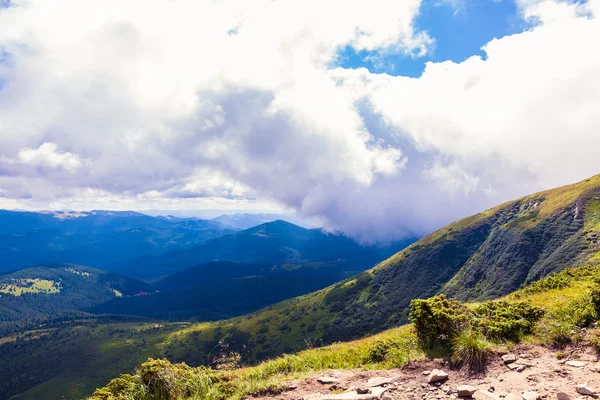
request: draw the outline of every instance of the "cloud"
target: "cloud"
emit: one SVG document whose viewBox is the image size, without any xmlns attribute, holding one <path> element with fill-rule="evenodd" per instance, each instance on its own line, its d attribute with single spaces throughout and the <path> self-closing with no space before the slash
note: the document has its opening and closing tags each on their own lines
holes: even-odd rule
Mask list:
<svg viewBox="0 0 600 400">
<path fill-rule="evenodd" d="M 600 144 L 599 124 L 600 62 L 594 38 L 599 37 L 599 0 L 580 3 L 550 0 L 518 0 L 522 16 L 537 22 L 532 30 L 492 41 L 485 46 L 486 58 L 473 57 L 461 63 L 429 63 L 421 78 L 396 77 L 360 69 L 334 68 L 341 50 L 349 46 L 375 54 L 395 53 L 417 57 L 429 52 L 435 40 L 412 25 L 421 4 L 419 0 L 331 1 L 156 0 L 132 1 L 20 0 L 0 10 L 0 166 L 0 185 L 4 196 L 28 194 L 30 206 L 69 208 L 177 207 L 258 204 L 296 209 L 302 216 L 319 218 L 327 227 L 370 241 L 422 234 L 456 218 L 473 213 L 514 196 L 565 183 L 600 172 L 595 150 Z"/>
</svg>

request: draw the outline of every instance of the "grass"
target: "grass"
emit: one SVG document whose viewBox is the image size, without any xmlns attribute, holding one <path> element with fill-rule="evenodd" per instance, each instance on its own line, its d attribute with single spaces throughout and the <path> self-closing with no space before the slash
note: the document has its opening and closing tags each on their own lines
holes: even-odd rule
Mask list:
<svg viewBox="0 0 600 400">
<path fill-rule="evenodd" d="M 150 360 L 141 367 L 136 375 L 126 375 L 96 393 L 91 399 L 98 400 L 113 399 L 112 393 L 138 393 L 138 397 L 133 398 L 145 399 L 140 393 L 147 393 L 149 383 L 140 375 L 140 371 L 153 370 L 161 377 L 177 377 L 170 387 L 178 387 L 177 398 L 188 399 L 238 400 L 254 394 L 280 391 L 286 381 L 308 377 L 320 371 L 335 369 L 385 369 L 402 366 L 410 360 L 424 359 L 426 355 L 419 342 L 413 325 L 404 325 L 364 339 L 304 351 L 279 357 L 254 366 L 225 371 L 209 369 L 205 367 L 193 368 L 180 364 L 172 364 L 165 360 Z M 497 301 L 511 303 L 524 302 L 541 308 L 546 312 L 532 333 L 518 339 L 526 343 L 553 344 L 553 339 L 543 327 L 553 323 L 571 323 L 574 328 L 590 323 L 591 313 L 589 298 L 592 289 L 596 285 L 595 281 L 600 275 L 600 266 L 585 266 L 566 270 L 544 279 L 533 285 Z M 478 331 L 466 328 L 452 342 L 453 359 L 473 372 L 483 370 L 495 344 L 511 346 L 513 342 L 500 342 L 493 344 Z M 477 310 L 481 305 L 476 303 L 468 305 L 470 310 Z M 592 319 L 599 318 L 595 314 Z"/>
<path fill-rule="evenodd" d="M 60 282 L 56 282 L 52 280 L 41 279 L 37 278 L 33 279 L 21 279 L 13 278 L 9 281 L 13 283 L 0 283 L 0 293 L 8 294 L 16 296 L 20 296 L 25 293 L 33 293 L 54 294 L 59 293 L 61 289 Z"/>
</svg>

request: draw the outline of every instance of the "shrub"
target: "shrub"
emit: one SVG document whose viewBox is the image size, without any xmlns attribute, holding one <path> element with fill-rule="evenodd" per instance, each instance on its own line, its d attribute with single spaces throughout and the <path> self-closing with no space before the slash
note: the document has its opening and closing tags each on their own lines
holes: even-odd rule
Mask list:
<svg viewBox="0 0 600 400">
<path fill-rule="evenodd" d="M 452 350 L 452 360 L 456 363 L 464 366 L 471 372 L 482 372 L 486 369 L 487 363 L 490 353 L 490 344 L 480 332 L 471 329 L 467 329 L 459 334 L 453 341 Z"/>
<path fill-rule="evenodd" d="M 416 299 L 411 301 L 410 308 L 409 320 L 414 324 L 419 341 L 424 348 L 431 349 L 438 347 L 450 348 L 453 340 L 462 330 L 466 328 L 469 322 L 471 313 L 467 307 L 455 300 L 447 298 L 442 294 L 428 299 Z"/>
<path fill-rule="evenodd" d="M 518 341 L 525 334 L 531 333 L 534 325 L 544 314 L 543 310 L 523 302 L 489 301 L 476 307 L 474 325 L 480 329 L 487 338 L 495 340 L 507 340 Z"/>
</svg>

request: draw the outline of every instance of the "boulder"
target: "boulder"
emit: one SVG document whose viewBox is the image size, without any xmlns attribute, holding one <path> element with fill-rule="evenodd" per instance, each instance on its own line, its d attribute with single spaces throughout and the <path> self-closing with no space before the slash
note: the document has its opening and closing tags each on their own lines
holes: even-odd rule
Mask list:
<svg viewBox="0 0 600 400">
<path fill-rule="evenodd" d="M 468 385 L 462 385 L 457 387 L 457 395 L 460 397 L 472 397 L 474 394 L 478 389 L 477 387 Z"/>
<path fill-rule="evenodd" d="M 449 378 L 447 373 L 443 371 L 438 369 L 433 369 L 428 376 L 427 380 L 430 384 L 444 381 Z"/>
</svg>

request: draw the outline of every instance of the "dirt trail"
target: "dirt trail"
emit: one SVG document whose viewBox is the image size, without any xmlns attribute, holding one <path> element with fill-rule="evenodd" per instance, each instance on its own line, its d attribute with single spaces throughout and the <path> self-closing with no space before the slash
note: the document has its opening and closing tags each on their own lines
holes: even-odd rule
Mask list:
<svg viewBox="0 0 600 400">
<path fill-rule="evenodd" d="M 458 386 L 469 385 L 472 391 L 478 390 L 471 396 L 477 400 L 529 400 L 544 399 L 573 400 L 596 396 L 586 396 L 582 394 L 585 390 L 580 388 L 578 394 L 576 385 L 587 385 L 588 389 L 600 392 L 600 363 L 591 350 L 579 349 L 564 353 L 568 356 L 559 360 L 556 353 L 545 348 L 536 346 L 517 346 L 511 353 L 517 360 L 507 365 L 500 354 L 494 355 L 489 363 L 487 372 L 476 376 L 467 376 L 459 371 L 453 370 L 442 360 L 432 360 L 412 362 L 400 369 L 376 371 L 353 370 L 341 371 L 333 370 L 319 373 L 310 378 L 286 383 L 290 387 L 282 393 L 259 396 L 256 399 L 293 400 L 371 400 L 375 399 L 388 400 L 405 399 L 410 400 L 459 399 Z M 436 369 L 448 373 L 448 378 L 442 382 L 428 383 L 429 376 L 428 372 Z"/>
</svg>

